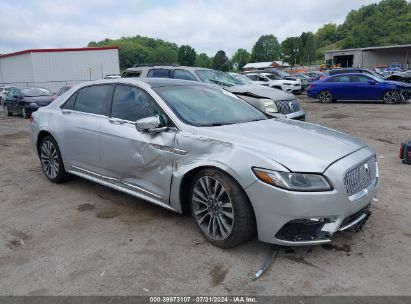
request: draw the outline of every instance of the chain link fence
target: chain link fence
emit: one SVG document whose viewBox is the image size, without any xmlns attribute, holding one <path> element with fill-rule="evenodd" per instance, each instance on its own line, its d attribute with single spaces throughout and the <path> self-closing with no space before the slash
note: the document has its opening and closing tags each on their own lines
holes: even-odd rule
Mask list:
<svg viewBox="0 0 411 304">
<path fill-rule="evenodd" d="M 4 83 L 0 82 L 0 86 L 13 86 L 18 88 L 27 87 L 42 87 L 48 89 L 54 93 L 56 93 L 61 87 L 66 86 L 72 86 L 89 80 L 63 80 L 61 81 L 49 81 L 33 82 L 27 81 L 29 82 L 10 82 Z"/>
</svg>

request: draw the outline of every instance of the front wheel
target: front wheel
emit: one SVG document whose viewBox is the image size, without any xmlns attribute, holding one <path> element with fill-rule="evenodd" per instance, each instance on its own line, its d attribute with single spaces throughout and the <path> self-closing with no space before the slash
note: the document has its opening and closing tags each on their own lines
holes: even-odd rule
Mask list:
<svg viewBox="0 0 411 304">
<path fill-rule="evenodd" d="M 390 90 L 390 91 L 385 92 L 382 99 L 384 103 L 388 104 L 392 104 L 399 103 L 401 97 L 400 96 L 399 92 L 394 90 Z"/>
<path fill-rule="evenodd" d="M 230 248 L 250 239 L 253 237 L 255 230 L 255 220 L 253 211 L 250 203 L 242 188 L 229 176 L 217 170 L 211 169 L 205 169 L 197 173 L 193 179 L 190 194 L 190 202 L 191 212 L 202 235 L 212 244 L 221 248 Z"/>
<path fill-rule="evenodd" d="M 41 140 L 39 148 L 39 154 L 42 168 L 44 173 L 48 179 L 52 182 L 56 183 L 60 183 L 64 181 L 68 178 L 68 174 L 65 170 L 61 155 L 57 143 L 52 136 L 46 136 Z"/>
<path fill-rule="evenodd" d="M 27 119 L 30 118 L 30 115 L 27 111 L 25 107 L 23 107 L 22 110 L 22 114 L 23 118 Z"/>
<path fill-rule="evenodd" d="M 333 98 L 333 96 L 331 92 L 329 91 L 323 91 L 319 93 L 318 98 L 321 103 L 328 103 L 332 102 Z"/>
<path fill-rule="evenodd" d="M 6 105 L 4 108 L 5 112 L 7 116 L 12 116 L 13 114 L 10 110 L 8 106 Z"/>
</svg>

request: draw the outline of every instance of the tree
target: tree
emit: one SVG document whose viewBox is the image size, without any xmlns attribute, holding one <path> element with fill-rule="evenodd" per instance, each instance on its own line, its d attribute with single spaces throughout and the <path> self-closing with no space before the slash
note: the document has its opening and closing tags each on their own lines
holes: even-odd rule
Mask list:
<svg viewBox="0 0 411 304">
<path fill-rule="evenodd" d="M 232 57 L 231 61 L 236 70 L 241 70 L 245 64 L 249 63 L 251 59 L 251 54 L 246 50 L 241 48 L 237 50 Z"/>
<path fill-rule="evenodd" d="M 169 47 L 162 47 L 160 48 L 156 48 L 149 52 L 147 59 L 147 63 L 176 63 L 178 58 L 178 56 L 177 52 L 173 49 Z"/>
<path fill-rule="evenodd" d="M 287 37 L 281 44 L 281 52 L 283 53 L 284 57 L 286 57 L 289 63 L 294 65 L 301 62 L 301 55 L 303 50 L 302 43 L 300 37 Z"/>
<path fill-rule="evenodd" d="M 212 59 L 205 53 L 200 53 L 202 54 L 197 54 L 195 62 L 195 66 L 199 67 L 210 68 L 211 68 L 212 64 Z"/>
<path fill-rule="evenodd" d="M 274 35 L 262 35 L 258 40 L 253 47 L 251 57 L 251 61 L 255 62 L 274 61 L 280 57 L 280 47 L 279 43 L 277 39 Z"/>
<path fill-rule="evenodd" d="M 330 24 L 326 24 L 320 28 L 318 30 L 315 34 L 315 38 L 317 46 L 319 47 L 323 47 L 334 43 L 338 41 L 339 39 L 339 35 L 337 25 L 333 23 L 328 23 Z"/>
<path fill-rule="evenodd" d="M 303 32 L 300 37 L 302 48 L 302 62 L 308 63 L 310 65 L 312 64 L 310 63 L 316 59 L 316 50 L 314 34 L 311 32 Z"/>
<path fill-rule="evenodd" d="M 229 70 L 229 63 L 228 58 L 223 50 L 219 50 L 216 54 L 213 59 L 212 66 L 213 69 L 217 70 L 221 70 L 225 71 Z"/>
<path fill-rule="evenodd" d="M 178 62 L 182 65 L 189 66 L 193 66 L 195 62 L 196 58 L 196 54 L 195 49 L 188 45 L 182 45 L 178 50 Z"/>
</svg>

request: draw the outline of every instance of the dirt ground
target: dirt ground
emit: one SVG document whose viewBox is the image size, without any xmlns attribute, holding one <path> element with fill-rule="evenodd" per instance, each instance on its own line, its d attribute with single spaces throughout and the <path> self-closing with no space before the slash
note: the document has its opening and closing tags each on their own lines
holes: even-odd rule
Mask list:
<svg viewBox="0 0 411 304">
<path fill-rule="evenodd" d="M 329 246 L 287 248 L 261 243 L 255 240 L 230 250 L 223 250 L 209 245 L 200 235 L 190 217 L 176 214 L 132 197 L 79 178 L 74 178 L 67 183 L 59 185 L 48 183 L 41 170 L 38 159 L 32 151 L 28 139 L 29 121 L 19 117 L 7 117 L 0 111 L 0 295 L 310 295 L 411 295 L 411 168 L 398 160 L 399 143 L 411 138 L 411 103 L 399 105 L 385 105 L 373 103 L 345 103 L 319 104 L 301 97 L 305 109 L 308 113 L 308 121 L 334 128 L 360 138 L 372 147 L 378 154 L 381 180 L 378 199 L 372 206 L 372 215 L 361 233 L 337 233 Z M 274 264 L 258 279 L 253 281 L 251 277 L 262 264 L 272 259 Z"/>
</svg>

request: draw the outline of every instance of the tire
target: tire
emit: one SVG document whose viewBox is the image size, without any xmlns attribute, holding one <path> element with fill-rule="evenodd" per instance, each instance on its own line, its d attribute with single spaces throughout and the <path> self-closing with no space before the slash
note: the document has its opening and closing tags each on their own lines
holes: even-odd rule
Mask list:
<svg viewBox="0 0 411 304">
<path fill-rule="evenodd" d="M 30 118 L 31 115 L 28 113 L 27 112 L 26 108 L 23 107 L 22 112 L 22 113 L 23 118 L 27 119 Z"/>
<path fill-rule="evenodd" d="M 9 108 L 6 104 L 4 108 L 4 109 L 6 113 L 7 116 L 12 116 L 13 114 L 9 109 Z"/>
<path fill-rule="evenodd" d="M 38 148 L 41 166 L 44 173 L 49 180 L 54 183 L 62 183 L 68 179 L 69 175 L 65 170 L 60 151 L 57 143 L 52 136 L 47 136 L 42 139 Z"/>
<path fill-rule="evenodd" d="M 253 210 L 249 201 L 244 191 L 233 178 L 215 169 L 203 169 L 194 176 L 190 189 L 190 207 L 192 216 L 196 223 L 198 228 L 207 241 L 216 246 L 222 248 L 232 248 L 252 238 L 255 234 L 255 218 Z"/>
<path fill-rule="evenodd" d="M 400 102 L 401 98 L 400 94 L 398 91 L 394 90 L 390 90 L 385 92 L 384 93 L 382 97 L 382 101 L 386 104 L 395 104 Z"/>
<path fill-rule="evenodd" d="M 322 103 L 329 103 L 333 101 L 333 96 L 331 92 L 329 91 L 321 91 L 318 95 L 318 100 Z"/>
</svg>

